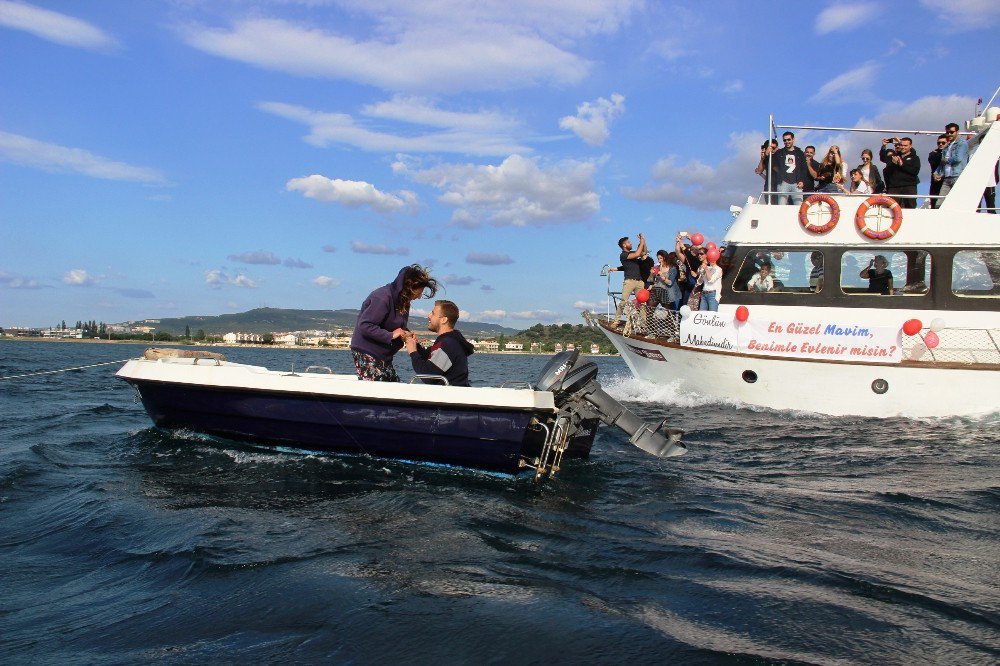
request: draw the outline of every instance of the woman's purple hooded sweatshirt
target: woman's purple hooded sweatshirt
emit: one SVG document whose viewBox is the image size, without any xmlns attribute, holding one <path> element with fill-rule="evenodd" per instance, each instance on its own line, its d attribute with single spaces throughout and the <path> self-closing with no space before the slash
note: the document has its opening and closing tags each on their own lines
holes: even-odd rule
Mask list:
<svg viewBox="0 0 1000 666">
<path fill-rule="evenodd" d="M 407 328 L 408 314 L 399 314 L 396 304 L 403 287 L 404 276 L 408 267 L 403 267 L 393 282 L 371 292 L 361 307 L 351 341 L 351 349 L 371 356 L 386 363 L 391 363 L 393 356 L 403 345 L 402 338 L 392 339 L 392 331 L 398 328 Z"/>
</svg>

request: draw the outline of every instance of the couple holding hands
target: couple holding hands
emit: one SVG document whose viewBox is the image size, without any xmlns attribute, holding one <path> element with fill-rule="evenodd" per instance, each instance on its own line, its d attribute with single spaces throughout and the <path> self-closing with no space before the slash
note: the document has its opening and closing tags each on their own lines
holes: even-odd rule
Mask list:
<svg viewBox="0 0 1000 666">
<path fill-rule="evenodd" d="M 468 375 L 468 357 L 475 349 L 455 327 L 459 317 L 459 310 L 452 301 L 438 299 L 428 317 L 428 330 L 439 335 L 431 346 L 426 348 L 418 342 L 416 333 L 407 329 L 411 302 L 423 297 L 434 298 L 440 285 L 423 266 L 414 264 L 402 268 L 393 282 L 371 292 L 361 307 L 350 345 L 353 354 L 356 373 L 360 380 L 399 382 L 399 377 L 393 365 L 393 355 L 405 346 L 415 373 L 442 376 L 453 386 L 470 386 Z"/>
</svg>

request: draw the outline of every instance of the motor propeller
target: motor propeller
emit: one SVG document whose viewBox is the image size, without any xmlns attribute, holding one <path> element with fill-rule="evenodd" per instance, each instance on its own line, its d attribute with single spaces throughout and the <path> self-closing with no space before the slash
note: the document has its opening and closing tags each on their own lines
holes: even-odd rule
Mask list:
<svg viewBox="0 0 1000 666">
<path fill-rule="evenodd" d="M 559 409 L 584 417 L 599 418 L 604 424 L 616 426 L 630 436 L 630 442 L 647 453 L 662 458 L 682 455 L 688 450 L 680 440 L 684 433 L 680 430 L 668 427 L 666 419 L 654 426 L 648 423 L 608 394 L 597 381 L 598 367 L 590 360 L 579 363 L 579 351 L 573 350 L 555 354 L 542 371 L 534 389 L 553 392 Z"/>
</svg>

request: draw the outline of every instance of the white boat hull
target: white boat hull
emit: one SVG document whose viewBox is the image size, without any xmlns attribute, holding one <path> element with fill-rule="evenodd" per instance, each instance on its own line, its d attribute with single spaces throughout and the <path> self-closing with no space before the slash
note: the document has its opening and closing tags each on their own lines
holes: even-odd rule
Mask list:
<svg viewBox="0 0 1000 666">
<path fill-rule="evenodd" d="M 841 416 L 852 415 L 868 417 L 938 417 L 980 415 L 1000 410 L 1000 372 L 984 369 L 928 367 L 894 364 L 870 364 L 816 361 L 742 355 L 666 345 L 635 337 L 626 337 L 601 326 L 602 330 L 619 351 L 632 372 L 638 378 L 658 384 L 678 384 L 679 389 L 722 401 L 735 400 L 751 405 Z M 873 383 L 883 379 L 888 389 L 880 394 L 873 391 Z M 756 382 L 750 383 L 743 378 L 746 371 L 756 374 Z"/>
</svg>

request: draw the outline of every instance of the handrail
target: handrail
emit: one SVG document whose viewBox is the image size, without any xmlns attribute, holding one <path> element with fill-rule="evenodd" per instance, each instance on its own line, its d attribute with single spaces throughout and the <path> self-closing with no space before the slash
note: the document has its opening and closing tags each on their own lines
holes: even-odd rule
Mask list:
<svg viewBox="0 0 1000 666">
<path fill-rule="evenodd" d="M 445 387 L 450 385 L 447 378 L 442 375 L 416 374 L 410 378 L 409 384 L 415 383 L 415 380 L 420 380 L 427 384 L 427 381 L 435 382 L 441 382 Z"/>
</svg>

